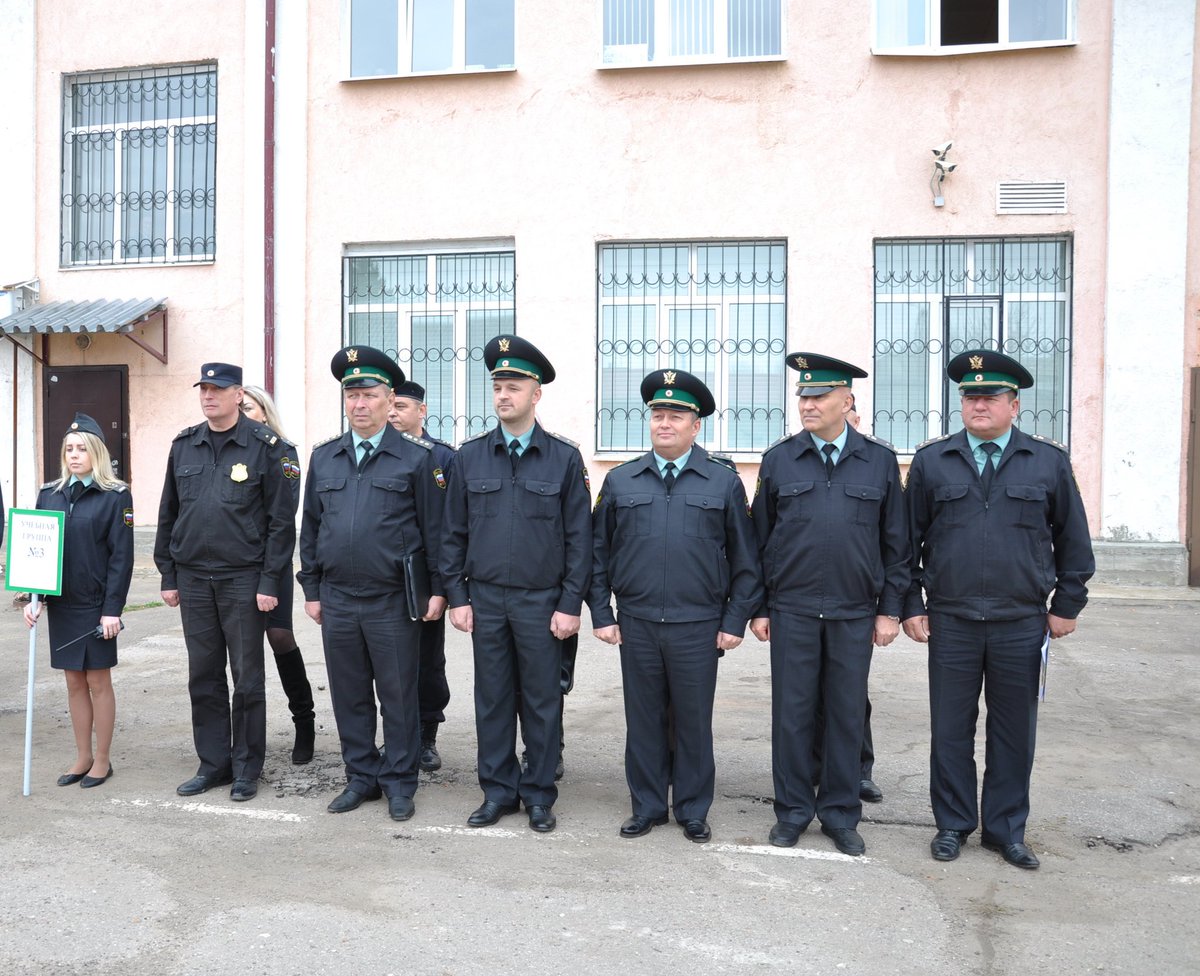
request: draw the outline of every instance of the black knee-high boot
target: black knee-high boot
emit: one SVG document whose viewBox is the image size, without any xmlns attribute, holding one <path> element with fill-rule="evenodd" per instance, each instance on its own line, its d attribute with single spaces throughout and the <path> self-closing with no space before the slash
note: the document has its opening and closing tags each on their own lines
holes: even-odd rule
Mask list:
<svg viewBox="0 0 1200 976">
<path fill-rule="evenodd" d="M 295 764 L 309 763 L 314 756 L 315 734 L 315 715 L 312 689 L 307 677 L 304 660 L 298 647 L 285 653 L 274 655 L 282 686 L 287 697 L 295 728 L 295 741 L 291 760 Z"/>
</svg>

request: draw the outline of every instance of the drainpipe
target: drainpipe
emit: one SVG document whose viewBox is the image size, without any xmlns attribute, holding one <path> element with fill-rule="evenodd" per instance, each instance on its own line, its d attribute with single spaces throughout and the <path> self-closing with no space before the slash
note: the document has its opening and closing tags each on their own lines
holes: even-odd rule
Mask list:
<svg viewBox="0 0 1200 976">
<path fill-rule="evenodd" d="M 276 0 L 265 0 L 266 29 L 265 35 L 264 82 L 264 358 L 264 388 L 274 397 L 275 363 L 275 84 Z"/>
</svg>

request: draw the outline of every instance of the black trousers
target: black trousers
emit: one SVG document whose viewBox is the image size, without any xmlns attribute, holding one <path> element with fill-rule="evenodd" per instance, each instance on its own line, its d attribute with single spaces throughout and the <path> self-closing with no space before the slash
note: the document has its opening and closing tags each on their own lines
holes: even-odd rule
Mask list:
<svg viewBox="0 0 1200 976">
<path fill-rule="evenodd" d="M 257 570 L 217 579 L 179 566 L 178 575 L 181 616 L 188 655 L 189 683 L 194 743 L 200 762 L 199 775 L 216 776 L 231 772 L 236 779 L 256 780 L 261 776 L 266 750 L 266 721 L 263 642 L 266 614 L 257 609 L 256 591 L 261 576 Z M 234 684 L 231 697 L 226 674 L 227 663 Z"/>
<path fill-rule="evenodd" d="M 471 581 L 471 602 L 474 616 L 473 645 L 479 782 L 486 799 L 512 806 L 519 799 L 527 805 L 553 806 L 558 794 L 554 779 L 559 749 L 561 722 L 561 643 L 550 632 L 550 623 L 560 596 L 560 589 L 522 589 Z M 519 688 L 520 719 L 526 748 L 527 772 L 523 775 L 515 751 Z"/>
<path fill-rule="evenodd" d="M 1002 844 L 1023 843 L 1029 808 L 1029 787 L 1035 749 L 1041 645 L 1046 627 L 1044 614 L 1012 621 L 974 621 L 931 612 L 928 662 L 931 717 L 931 802 L 937 828 L 972 832 L 980 822 L 975 757 L 975 740 L 981 686 L 987 706 L 985 764 L 982 792 L 982 834 L 985 839 Z"/>
<path fill-rule="evenodd" d="M 861 818 L 860 762 L 874 627 L 874 616 L 845 620 L 829 620 L 772 610 L 770 614 L 772 689 L 772 758 L 776 816 L 779 821 L 807 826 L 816 815 L 825 826 L 856 828 Z M 819 771 L 820 789 L 813 786 L 817 771 L 814 750 L 818 710 L 824 706 L 823 763 Z"/>
<path fill-rule="evenodd" d="M 420 733 L 417 698 L 420 622 L 410 620 L 403 592 L 370 597 L 355 597 L 322 583 L 320 590 L 323 641 L 332 703 L 349 787 L 363 793 L 379 785 L 387 795 L 413 797 L 417 788 Z M 384 757 L 377 748 L 376 734 L 379 718 L 383 726 Z"/>
<path fill-rule="evenodd" d="M 869 696 L 866 702 L 862 742 L 860 750 L 860 779 L 867 780 L 872 779 L 874 758 L 873 739 L 870 721 L 872 710 Z M 824 715 L 823 703 L 819 699 L 817 708 L 816 725 L 814 737 L 814 775 L 818 783 L 820 778 L 820 770 L 823 763 Z"/>
<path fill-rule="evenodd" d="M 420 623 L 418 685 L 419 714 L 421 723 L 441 723 L 445 721 L 444 710 L 451 699 L 446 673 L 445 642 L 446 620 L 444 616 L 435 621 L 424 621 Z"/>
<path fill-rule="evenodd" d="M 712 718 L 719 659 L 716 643 L 720 620 L 685 623 L 657 623 L 619 613 L 622 642 L 620 650 L 624 703 L 627 728 L 625 767 L 634 815 L 660 817 L 668 813 L 668 783 L 672 791 L 671 806 L 676 820 L 706 819 L 714 797 L 715 763 L 713 749 Z M 673 708 L 675 719 L 675 756 L 672 770 L 668 737 L 668 712 Z"/>
</svg>

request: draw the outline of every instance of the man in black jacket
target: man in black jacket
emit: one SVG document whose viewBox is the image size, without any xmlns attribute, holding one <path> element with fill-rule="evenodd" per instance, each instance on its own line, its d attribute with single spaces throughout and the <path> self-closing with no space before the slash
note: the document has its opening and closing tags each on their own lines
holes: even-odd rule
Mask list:
<svg viewBox="0 0 1200 976">
<path fill-rule="evenodd" d="M 1086 584 L 1095 568 L 1087 520 L 1066 450 L 1050 440 L 1024 434 L 1013 426 L 1019 411 L 1018 391 L 1034 385 L 1031 375 L 1014 359 L 991 350 L 971 350 L 954 357 L 947 366 L 947 377 L 959 384 L 965 430 L 921 444 L 910 469 L 907 489 L 912 545 L 912 579 L 903 614 L 905 633 L 916 642 L 928 642 L 932 746 L 930 791 L 937 832 L 930 849 L 935 860 L 957 859 L 964 840 L 980 823 L 974 750 L 981 685 L 987 706 L 987 749 L 982 796 L 982 844 L 1019 868 L 1036 869 L 1040 862 L 1024 841 L 1034 751 L 1039 682 L 1046 640 L 1070 635 L 1087 600 Z"/>
<path fill-rule="evenodd" d="M 436 568 L 445 481 L 438 478 L 431 443 L 394 429 L 387 421 L 395 387 L 406 379 L 397 364 L 381 350 L 353 345 L 336 353 L 330 370 L 342 386 L 345 411 L 351 430 L 314 446 L 305 487 L 300 545 L 301 570 L 297 577 L 305 594 L 305 613 L 321 626 L 333 707 L 347 775 L 347 788 L 327 806 L 330 813 L 344 813 L 386 793 L 391 818 L 401 822 L 414 816 L 420 746 L 417 684 L 421 622 L 439 619 L 446 605 Z M 410 607 L 406 598 L 407 572 L 423 580 L 422 565 L 428 572 L 430 595 L 427 607 Z M 376 746 L 377 716 L 382 713 L 384 755 Z"/>
<path fill-rule="evenodd" d="M 846 421 L 853 404 L 852 381 L 868 375 L 858 367 L 827 356 L 806 352 L 788 354 L 787 366 L 798 371 L 797 392 L 803 432 L 779 440 L 764 453 L 752 514 L 766 578 L 768 615 L 761 614 L 750 624 L 757 638 L 771 641 L 772 683 L 772 751 L 776 822 L 768 837 L 775 846 L 792 847 L 815 815 L 840 852 L 857 857 L 866 851 L 857 827 L 861 819 L 860 764 L 872 646 L 888 646 L 899 632 L 899 617 L 909 578 L 907 527 L 898 463 L 892 446 L 860 433 Z M 824 733 L 819 793 L 814 787 L 816 768 L 813 746 L 822 705 Z"/>
<path fill-rule="evenodd" d="M 231 799 L 245 801 L 255 796 L 265 757 L 266 735 L 263 642 L 266 613 L 276 606 L 281 578 L 292 571 L 296 503 L 284 459 L 295 448 L 268 428 L 248 419 L 241 413 L 242 368 L 224 363 L 206 363 L 197 385 L 206 422 L 180 431 L 171 445 L 160 506 L 154 558 L 162 578 L 162 597 L 167 606 L 180 607 L 189 660 L 189 681 L 194 739 L 201 766 L 196 775 L 177 787 L 179 795 L 192 796 L 232 781 Z M 227 659 L 234 684 L 231 699 L 225 673 Z"/>
<path fill-rule="evenodd" d="M 744 488 L 730 461 L 695 444 L 703 419 L 716 410 L 712 395 L 701 379 L 683 371 L 666 369 L 648 373 L 641 385 L 642 398 L 649 408 L 652 451 L 609 472 L 593 513 L 594 558 L 589 601 L 596 638 L 620 647 L 627 733 L 625 763 L 633 813 L 620 828 L 620 837 L 635 838 L 668 821 L 668 785 L 674 814 L 688 840 L 703 844 L 712 837 L 707 818 L 714 796 L 715 776 L 712 721 L 719 655 L 740 645 L 749 618 L 762 599 L 762 585 Z M 672 769 L 668 739 L 668 712 L 674 713 L 676 746 Z M 609 600 L 615 595 L 618 615 L 614 616 Z"/>
<path fill-rule="evenodd" d="M 590 570 L 591 528 L 587 474 L 577 444 L 543 429 L 534 414 L 544 386 L 555 379 L 554 367 L 534 345 L 512 334 L 489 340 L 483 357 L 493 379 L 493 397 L 499 425 L 462 443 L 454 460 L 447 494 L 446 529 L 441 562 L 454 627 L 473 636 L 478 774 L 485 801 L 467 820 L 471 827 L 488 827 L 525 804 L 530 828 L 543 834 L 557 825 L 552 808 L 558 794 L 554 776 L 560 742 L 562 642 L 577 633 Z M 528 761 L 528 772 L 522 773 L 515 751 L 518 688 Z"/>
</svg>

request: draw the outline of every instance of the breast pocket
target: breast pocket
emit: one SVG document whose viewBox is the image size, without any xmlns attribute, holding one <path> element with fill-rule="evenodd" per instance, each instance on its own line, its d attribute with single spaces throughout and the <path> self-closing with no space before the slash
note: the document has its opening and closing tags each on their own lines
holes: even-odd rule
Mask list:
<svg viewBox="0 0 1200 976">
<path fill-rule="evenodd" d="M 218 466 L 217 475 L 220 485 L 220 497 L 222 502 L 230 505 L 239 506 L 243 505 L 259 491 L 260 474 L 248 469 L 248 465 L 240 464 Z M 236 473 L 238 480 L 233 479 Z"/>
<path fill-rule="evenodd" d="M 777 489 L 776 496 L 776 507 L 778 521 L 796 521 L 812 519 L 812 511 L 807 496 L 816 483 L 809 481 L 784 484 Z"/>
<path fill-rule="evenodd" d="M 879 512 L 884 493 L 883 489 L 874 486 L 862 485 L 847 485 L 844 490 L 847 497 L 847 504 L 851 520 L 857 525 L 879 525 Z"/>
<path fill-rule="evenodd" d="M 405 479 L 389 478 L 372 478 L 371 482 L 373 507 L 384 514 L 393 515 L 400 513 L 408 503 L 411 490 L 409 481 Z"/>
<path fill-rule="evenodd" d="M 1008 485 L 1005 489 L 1013 524 L 1023 527 L 1034 529 L 1046 526 L 1047 522 L 1046 509 L 1047 490 L 1042 486 Z"/>
<path fill-rule="evenodd" d="M 940 525 L 953 526 L 965 524 L 967 515 L 969 485 L 943 485 L 936 487 L 933 491 L 935 518 Z"/>
<path fill-rule="evenodd" d="M 486 517 L 494 517 L 498 515 L 499 493 L 503 483 L 500 479 L 473 479 L 466 482 L 467 494 L 468 513 L 471 520 Z"/>
<path fill-rule="evenodd" d="M 684 500 L 686 505 L 685 524 L 685 534 L 691 537 L 713 540 L 724 539 L 724 522 L 725 502 L 723 498 L 700 495 L 687 495 Z"/>
<path fill-rule="evenodd" d="M 646 536 L 650 534 L 653 497 L 651 494 L 639 494 L 619 497 L 614 503 L 617 533 L 621 536 Z"/>
<path fill-rule="evenodd" d="M 201 492 L 202 484 L 201 476 L 205 469 L 205 465 L 181 465 L 176 467 L 175 474 L 177 492 L 181 501 L 192 501 L 198 498 Z"/>
<path fill-rule="evenodd" d="M 316 482 L 315 487 L 319 506 L 322 513 L 336 514 L 341 509 L 345 496 L 344 490 L 346 483 L 346 479 L 327 479 Z"/>
<path fill-rule="evenodd" d="M 528 480 L 523 484 L 524 490 L 521 494 L 523 512 L 527 517 L 535 519 L 553 519 L 559 516 L 561 508 L 560 497 L 561 484 Z"/>
</svg>

